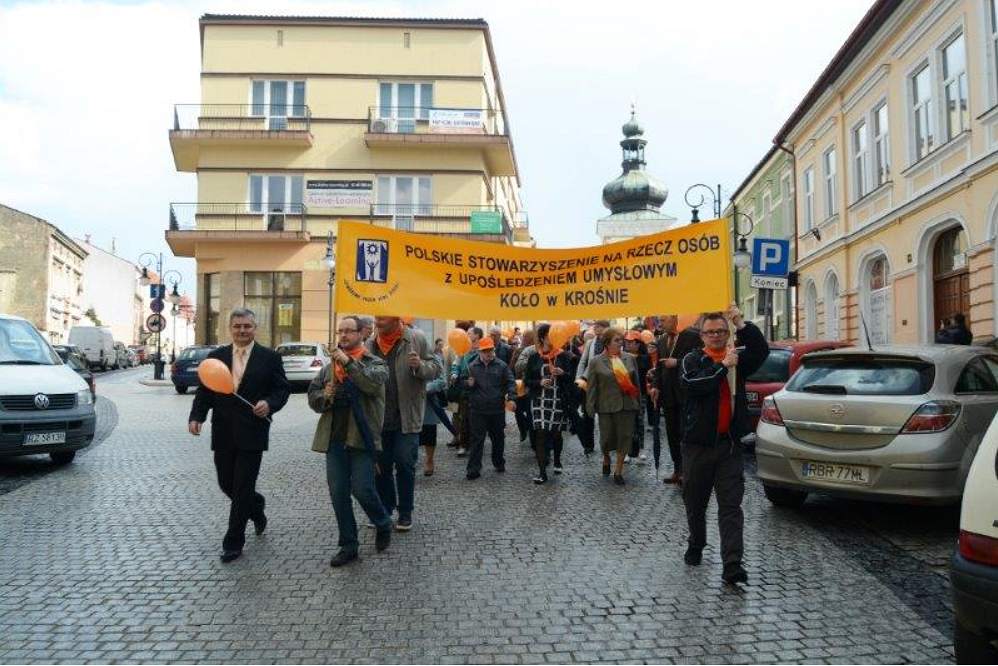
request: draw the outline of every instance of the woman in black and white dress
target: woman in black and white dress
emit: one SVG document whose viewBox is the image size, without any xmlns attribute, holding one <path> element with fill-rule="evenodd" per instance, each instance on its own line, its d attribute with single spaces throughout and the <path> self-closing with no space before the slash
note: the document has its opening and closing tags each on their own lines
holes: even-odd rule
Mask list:
<svg viewBox="0 0 998 666">
<path fill-rule="evenodd" d="M 539 472 L 533 483 L 542 484 L 548 481 L 547 469 L 550 457 L 553 452 L 554 474 L 561 474 L 563 470 L 561 457 L 563 448 L 563 432 L 569 424 L 568 411 L 572 404 L 571 399 L 574 386 L 572 382 L 571 361 L 568 354 L 559 349 L 553 349 L 548 336 L 550 324 L 541 324 L 537 330 L 537 352 L 528 359 L 524 380 L 530 398 L 532 422 L 535 434 L 535 450 Z"/>
</svg>

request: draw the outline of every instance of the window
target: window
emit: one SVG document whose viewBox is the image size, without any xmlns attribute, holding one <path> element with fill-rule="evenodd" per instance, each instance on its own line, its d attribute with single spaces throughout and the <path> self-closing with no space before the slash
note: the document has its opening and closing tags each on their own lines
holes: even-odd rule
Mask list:
<svg viewBox="0 0 998 666">
<path fill-rule="evenodd" d="M 867 173 L 867 161 L 869 157 L 867 127 L 866 121 L 862 121 L 852 130 L 853 166 L 853 177 L 855 196 L 856 201 L 861 198 L 869 191 Z"/>
<path fill-rule="evenodd" d="M 383 215 L 392 215 L 398 218 L 410 218 L 417 215 L 432 215 L 432 179 L 428 177 L 402 176 L 378 176 L 377 181 L 377 207 L 376 214 Z"/>
<path fill-rule="evenodd" d="M 993 374 L 981 358 L 975 358 L 969 362 L 962 372 L 956 383 L 955 389 L 955 393 L 971 393 L 998 392 L 998 385 Z"/>
<path fill-rule="evenodd" d="M 252 115 L 256 117 L 263 117 L 267 119 L 267 128 L 272 130 L 287 129 L 287 117 L 305 117 L 305 81 L 271 80 L 253 80 L 251 84 L 251 100 Z"/>
<path fill-rule="evenodd" d="M 429 111 L 433 106 L 433 83 L 380 82 L 379 87 L 379 117 L 384 118 L 417 119 L 426 120 L 429 116 Z"/>
<path fill-rule="evenodd" d="M 914 156 L 916 161 L 928 155 L 934 149 L 934 123 L 932 117 L 932 107 L 931 86 L 929 66 L 925 64 L 911 78 L 913 140 Z"/>
<path fill-rule="evenodd" d="M 837 180 L 836 151 L 833 147 L 826 150 L 823 156 L 823 162 L 825 178 L 825 217 L 830 219 L 836 212 Z"/>
<path fill-rule="evenodd" d="M 761 202 L 762 208 L 760 222 L 761 220 L 761 229 L 764 233 L 768 233 L 774 236 L 771 221 L 771 208 L 772 208 L 770 195 L 768 192 L 762 195 Z"/>
<path fill-rule="evenodd" d="M 965 41 L 962 33 L 947 44 L 942 50 L 943 78 L 943 90 L 945 102 L 945 109 L 947 133 L 947 139 L 952 139 L 969 128 L 968 84 L 967 79 Z"/>
<path fill-rule="evenodd" d="M 814 340 L 818 338 L 818 321 L 817 290 L 814 282 L 809 282 L 805 290 L 805 334 L 807 339 Z"/>
<path fill-rule="evenodd" d="M 204 292 L 206 295 L 206 308 L 207 312 L 205 320 L 206 321 L 205 344 L 218 344 L 218 329 L 220 314 L 220 294 L 221 290 L 220 277 L 218 273 L 204 274 Z"/>
<path fill-rule="evenodd" d="M 873 173 L 876 187 L 882 185 L 888 181 L 890 172 L 889 138 L 889 128 L 886 101 L 873 110 L 874 147 L 874 168 Z"/>
<path fill-rule="evenodd" d="M 858 355 L 853 357 L 837 358 L 804 359 L 800 368 L 787 385 L 786 390 L 792 392 L 837 393 L 843 395 L 872 395 L 895 396 L 920 395 L 930 391 L 935 377 L 935 367 L 930 363 L 902 359 L 862 357 Z"/>
<path fill-rule="evenodd" d="M 803 174 L 804 206 L 804 213 L 805 229 L 808 230 L 812 229 L 814 225 L 814 172 L 813 167 L 808 167 Z"/>
<path fill-rule="evenodd" d="M 245 272 L 244 277 L 244 300 L 245 306 L 256 313 L 257 330 L 256 337 L 262 344 L 272 347 L 285 342 L 300 340 L 301 316 L 301 272 Z"/>
<path fill-rule="evenodd" d="M 785 174 L 781 180 L 782 214 L 778 231 L 774 226 L 774 234 L 778 237 L 783 237 L 785 232 L 784 229 L 793 228 L 793 207 L 794 203 L 793 198 L 792 182 L 789 174 Z"/>
<path fill-rule="evenodd" d="M 302 207 L 303 187 L 303 176 L 268 175 L 251 174 L 249 178 L 249 211 L 255 213 L 267 213 L 267 230 L 284 230 L 284 217 L 289 214 L 300 214 L 304 211 Z"/>
<path fill-rule="evenodd" d="M 992 74 L 998 77 L 998 0 L 988 0 L 989 18 L 989 35 L 992 61 L 990 66 L 993 70 Z"/>
<path fill-rule="evenodd" d="M 885 344 L 889 342 L 890 334 L 888 327 L 888 310 L 889 302 L 888 295 L 889 289 L 887 279 L 889 270 L 886 257 L 880 255 L 869 264 L 867 280 L 865 285 L 866 305 L 864 309 L 865 323 L 871 342 L 875 344 Z"/>
<path fill-rule="evenodd" d="M 757 371 L 747 378 L 746 381 L 760 383 L 786 383 L 790 377 L 790 363 L 793 352 L 789 349 L 775 348 L 771 348 L 769 355 Z"/>
<path fill-rule="evenodd" d="M 838 340 L 840 336 L 839 286 L 837 277 L 832 273 L 826 281 L 825 288 L 824 305 L 826 322 L 825 327 L 825 339 L 832 340 Z"/>
</svg>

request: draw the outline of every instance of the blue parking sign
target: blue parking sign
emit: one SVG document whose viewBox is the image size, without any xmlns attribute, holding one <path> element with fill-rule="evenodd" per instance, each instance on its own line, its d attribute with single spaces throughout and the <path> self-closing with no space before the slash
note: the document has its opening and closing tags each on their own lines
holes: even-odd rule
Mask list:
<svg viewBox="0 0 998 666">
<path fill-rule="evenodd" d="M 784 239 L 753 238 L 752 275 L 786 278 L 789 274 L 790 264 L 790 240 Z"/>
</svg>

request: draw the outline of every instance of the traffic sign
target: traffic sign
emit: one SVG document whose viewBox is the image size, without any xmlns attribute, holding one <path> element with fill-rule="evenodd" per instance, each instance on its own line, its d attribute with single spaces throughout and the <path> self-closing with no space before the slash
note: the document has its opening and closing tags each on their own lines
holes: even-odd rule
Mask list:
<svg viewBox="0 0 998 666">
<path fill-rule="evenodd" d="M 790 267 L 790 241 L 786 239 L 753 238 L 752 265 L 752 275 L 772 277 L 787 278 Z"/>
<path fill-rule="evenodd" d="M 153 314 L 148 317 L 146 321 L 146 326 L 149 331 L 153 333 L 158 333 L 164 330 L 166 326 L 166 319 L 160 314 Z"/>
<path fill-rule="evenodd" d="M 150 299 L 161 299 L 165 298 L 166 294 L 166 284 L 150 284 Z"/>
<path fill-rule="evenodd" d="M 161 313 L 164 309 L 164 301 L 160 298 L 156 298 L 151 301 L 150 306 L 150 310 L 154 313 Z"/>
<path fill-rule="evenodd" d="M 750 279 L 750 286 L 754 288 L 763 289 L 787 289 L 789 280 L 785 277 L 773 277 L 758 275 L 752 275 Z"/>
</svg>

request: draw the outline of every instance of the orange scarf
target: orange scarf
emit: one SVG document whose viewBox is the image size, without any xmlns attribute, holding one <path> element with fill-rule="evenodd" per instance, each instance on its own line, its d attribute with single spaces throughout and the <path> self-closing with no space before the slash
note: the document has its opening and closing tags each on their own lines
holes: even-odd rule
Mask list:
<svg viewBox="0 0 998 666">
<path fill-rule="evenodd" d="M 333 362 L 333 368 L 337 382 L 341 383 L 347 378 L 347 373 L 344 367 L 334 361 Z M 362 344 L 353 350 L 341 350 L 354 360 L 359 360 L 363 355 L 365 350 Z"/>
<path fill-rule="evenodd" d="M 728 432 L 732 416 L 732 402 L 731 398 L 732 392 L 730 382 L 727 380 L 721 382 L 719 394 L 718 425 L 718 434 L 724 434 Z M 728 350 L 725 347 L 720 350 L 714 350 L 704 346 L 704 353 L 708 355 L 715 363 L 721 363 L 727 354 Z M 729 379 L 733 376 L 729 373 Z"/>
<path fill-rule="evenodd" d="M 705 346 L 703 349 L 704 353 L 710 357 L 715 363 L 721 363 L 727 354 L 727 349 L 723 348 L 719 350 L 714 350 L 710 348 Z"/>
<path fill-rule="evenodd" d="M 396 330 L 386 335 L 378 334 L 376 340 L 378 346 L 383 356 L 387 356 L 391 351 L 402 336 L 403 330 L 401 324 Z"/>
<path fill-rule="evenodd" d="M 638 398 L 639 394 L 639 389 L 631 380 L 629 371 L 618 354 L 613 356 L 609 356 L 613 373 L 619 387 L 622 392 L 632 398 Z"/>
<path fill-rule="evenodd" d="M 546 361 L 550 364 L 556 356 L 557 357 L 561 352 L 561 349 L 552 347 L 551 351 L 547 352 L 543 352 L 539 346 L 537 352 L 541 358 Z"/>
</svg>

